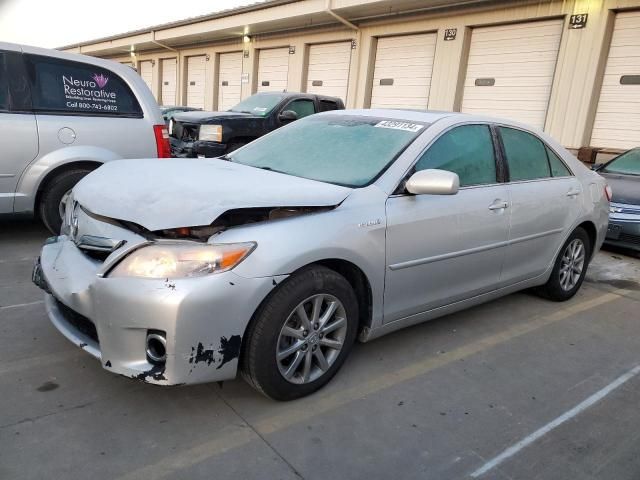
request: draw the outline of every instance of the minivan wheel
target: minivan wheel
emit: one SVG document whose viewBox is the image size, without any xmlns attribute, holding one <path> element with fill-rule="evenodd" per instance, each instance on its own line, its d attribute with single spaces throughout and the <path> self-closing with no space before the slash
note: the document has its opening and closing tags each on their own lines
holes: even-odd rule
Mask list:
<svg viewBox="0 0 640 480">
<path fill-rule="evenodd" d="M 562 247 L 557 257 L 550 277 L 546 284 L 539 288 L 537 291 L 540 295 L 554 301 L 565 301 L 573 297 L 579 289 L 583 282 L 591 255 L 591 246 L 589 237 L 585 230 L 578 226 L 573 232 L 566 241 Z"/>
<path fill-rule="evenodd" d="M 38 208 L 40 217 L 45 226 L 54 234 L 59 235 L 64 214 L 64 207 L 63 203 L 76 183 L 92 171 L 88 169 L 74 169 L 60 173 L 48 182 L 41 194 Z"/>
<path fill-rule="evenodd" d="M 337 372 L 348 355 L 356 337 L 358 318 L 358 304 L 354 291 L 346 279 L 336 272 L 321 266 L 314 266 L 303 270 L 291 276 L 277 288 L 256 313 L 245 335 L 241 371 L 248 383 L 265 395 L 275 400 L 290 400 L 308 395 L 325 385 Z"/>
</svg>

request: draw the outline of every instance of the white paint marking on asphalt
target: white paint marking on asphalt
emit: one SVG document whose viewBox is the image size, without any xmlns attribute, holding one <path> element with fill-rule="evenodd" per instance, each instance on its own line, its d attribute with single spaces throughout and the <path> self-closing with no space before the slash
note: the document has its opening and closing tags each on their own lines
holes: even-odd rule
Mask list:
<svg viewBox="0 0 640 480">
<path fill-rule="evenodd" d="M 0 306 L 0 310 L 7 309 L 25 307 L 44 303 L 43 299 L 38 301 L 30 302 L 26 303 L 3 306 Z"/>
<path fill-rule="evenodd" d="M 544 426 L 510 447 L 475 471 L 469 475 L 473 478 L 479 477 L 496 467 L 552 430 L 571 419 L 601 400 L 613 391 L 640 373 L 640 364 L 633 368 L 599 391 L 592 395 L 582 402 Z"/>
</svg>

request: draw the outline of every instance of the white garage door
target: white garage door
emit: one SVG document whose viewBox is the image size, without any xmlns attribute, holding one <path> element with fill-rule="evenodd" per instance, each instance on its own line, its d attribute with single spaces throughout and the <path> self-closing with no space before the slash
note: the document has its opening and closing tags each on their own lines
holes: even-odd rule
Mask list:
<svg viewBox="0 0 640 480">
<path fill-rule="evenodd" d="M 550 20 L 498 26 L 475 28 L 472 33 L 462 105 L 462 112 L 500 116 L 519 121 L 543 129 L 550 96 L 563 26 L 563 20 Z"/>
<path fill-rule="evenodd" d="M 227 53 L 220 54 L 219 69 L 219 82 L 218 105 L 218 110 L 223 111 L 229 109 L 239 102 L 241 98 L 241 92 L 242 58 L 242 52 Z"/>
<path fill-rule="evenodd" d="M 371 96 L 371 108 L 394 108 L 427 109 L 436 43 L 436 34 L 421 34 L 417 35 L 400 36 L 379 38 L 377 44 L 376 55 Z"/>
<path fill-rule="evenodd" d="M 161 77 L 162 81 L 161 86 L 161 104 L 167 106 L 176 105 L 176 95 L 177 73 L 177 65 L 175 57 L 170 59 L 165 59 L 161 60 Z"/>
<path fill-rule="evenodd" d="M 205 97 L 205 55 L 200 56 L 187 57 L 187 99 L 186 106 L 204 109 Z"/>
<path fill-rule="evenodd" d="M 346 102 L 349 77 L 351 54 L 351 42 L 337 42 L 339 43 L 320 44 L 310 46 L 309 53 L 306 92 L 338 97 Z"/>
<path fill-rule="evenodd" d="M 284 48 L 266 49 L 259 51 L 258 64 L 257 92 L 268 91 L 285 91 L 288 85 L 289 51 L 288 47 Z"/>
<path fill-rule="evenodd" d="M 591 141 L 591 145 L 597 147 L 620 149 L 627 149 L 640 145 L 640 12 L 627 12 L 617 14 L 596 115 Z"/>
<path fill-rule="evenodd" d="M 140 74 L 142 78 L 149 88 L 152 90 L 153 78 L 153 70 L 151 61 L 140 61 Z"/>
</svg>

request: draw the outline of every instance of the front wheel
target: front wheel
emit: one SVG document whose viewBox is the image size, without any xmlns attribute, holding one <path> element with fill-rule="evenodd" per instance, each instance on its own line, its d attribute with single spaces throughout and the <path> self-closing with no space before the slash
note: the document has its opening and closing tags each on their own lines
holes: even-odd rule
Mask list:
<svg viewBox="0 0 640 480">
<path fill-rule="evenodd" d="M 588 235 L 583 228 L 578 227 L 571 234 L 561 249 L 556 260 L 550 277 L 547 283 L 537 290 L 540 295 L 554 301 L 565 301 L 573 297 L 579 289 L 583 282 L 587 269 L 591 253 L 591 243 Z"/>
<path fill-rule="evenodd" d="M 55 235 L 59 235 L 64 215 L 64 207 L 66 200 L 72 189 L 84 176 L 92 171 L 88 169 L 74 169 L 57 174 L 52 180 L 48 182 L 41 194 L 39 205 L 39 211 L 40 217 L 45 226 Z"/>
<path fill-rule="evenodd" d="M 258 311 L 247 331 L 241 369 L 244 376 L 252 386 L 265 395 L 276 400 L 290 400 L 310 394 L 325 385 L 336 373 L 346 358 L 356 337 L 358 320 L 358 303 L 353 289 L 344 277 L 334 271 L 317 265 L 297 273 L 282 283 Z"/>
</svg>

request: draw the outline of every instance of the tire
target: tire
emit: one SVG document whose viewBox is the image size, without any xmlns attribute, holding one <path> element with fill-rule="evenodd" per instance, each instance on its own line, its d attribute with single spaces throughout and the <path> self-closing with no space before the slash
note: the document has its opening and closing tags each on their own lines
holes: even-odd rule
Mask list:
<svg viewBox="0 0 640 480">
<path fill-rule="evenodd" d="M 245 334 L 240 368 L 243 376 L 251 386 L 266 396 L 275 400 L 290 400 L 306 396 L 319 389 L 329 382 L 345 361 L 356 338 L 358 323 L 358 302 L 353 289 L 344 277 L 332 270 L 321 266 L 313 266 L 294 274 L 275 289 L 255 314 Z M 313 306 L 318 302 L 319 321 L 311 324 L 316 330 L 306 331 L 298 309 L 300 305 L 313 323 Z M 278 359 L 277 354 L 285 354 L 292 347 L 296 353 Z M 285 334 L 285 324 L 287 333 L 295 330 L 297 337 Z M 334 348 L 342 339 L 341 349 Z M 301 342 L 307 345 L 296 349 Z M 295 362 L 301 354 L 302 359 Z M 306 368 L 308 358 L 310 367 Z M 284 376 L 290 374 L 289 380 Z M 319 324 L 325 320 L 324 326 Z M 331 310 L 330 305 L 336 310 Z"/>
<path fill-rule="evenodd" d="M 47 183 L 41 194 L 38 207 L 41 220 L 49 231 L 55 235 L 60 233 L 62 222 L 62 218 L 60 210 L 60 204 L 64 196 L 85 176 L 93 170 L 86 169 L 73 169 L 61 173 L 57 175 Z"/>
<path fill-rule="evenodd" d="M 543 297 L 553 301 L 566 301 L 573 297 L 577 292 L 583 283 L 587 270 L 591 254 L 592 247 L 589 236 L 583 228 L 577 227 L 572 233 L 561 248 L 555 261 L 554 267 L 547 283 L 536 290 L 536 293 Z M 576 258 L 571 249 L 575 245 L 581 246 L 581 269 L 578 276 L 575 270 L 571 270 L 572 263 L 568 263 L 573 255 L 575 263 Z M 575 279 L 568 279 L 562 268 L 568 265 Z"/>
</svg>

